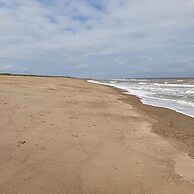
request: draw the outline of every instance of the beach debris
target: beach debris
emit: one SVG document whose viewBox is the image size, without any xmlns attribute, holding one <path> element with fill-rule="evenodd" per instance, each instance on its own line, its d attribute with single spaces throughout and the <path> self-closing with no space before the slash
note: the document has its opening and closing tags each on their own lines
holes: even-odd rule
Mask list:
<svg viewBox="0 0 194 194">
<path fill-rule="evenodd" d="M 19 142 L 18 140 L 18 147 L 21 145 L 25 144 L 27 142 L 25 141 L 20 140 Z"/>
<path fill-rule="evenodd" d="M 25 141 L 18 141 L 19 144 L 25 144 L 27 142 Z"/>
<path fill-rule="evenodd" d="M 31 181 L 32 177 L 30 176 L 28 176 L 23 179 L 26 181 Z"/>
</svg>

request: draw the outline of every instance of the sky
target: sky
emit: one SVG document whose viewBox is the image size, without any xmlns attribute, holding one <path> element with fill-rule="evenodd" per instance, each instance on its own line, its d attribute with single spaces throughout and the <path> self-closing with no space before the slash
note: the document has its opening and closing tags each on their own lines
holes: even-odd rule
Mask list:
<svg viewBox="0 0 194 194">
<path fill-rule="evenodd" d="M 171 77 L 194 76 L 194 0 L 0 0 L 0 72 L 49 75 L 59 75 L 102 79 L 136 77 Z"/>
</svg>

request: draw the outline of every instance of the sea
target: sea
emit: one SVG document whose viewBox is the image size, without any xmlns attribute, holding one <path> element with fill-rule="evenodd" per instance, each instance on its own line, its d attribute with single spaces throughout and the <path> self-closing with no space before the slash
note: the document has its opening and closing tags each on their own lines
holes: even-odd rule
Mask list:
<svg viewBox="0 0 194 194">
<path fill-rule="evenodd" d="M 112 86 L 117 88 L 125 90 L 125 93 L 134 95 L 138 96 L 141 100 L 143 104 L 145 104 L 160 107 L 168 108 L 180 113 L 181 113 L 194 118 L 194 78 L 175 78 L 167 79 L 161 78 L 163 79 L 123 79 L 101 80 L 88 80 L 88 82 Z"/>
</svg>

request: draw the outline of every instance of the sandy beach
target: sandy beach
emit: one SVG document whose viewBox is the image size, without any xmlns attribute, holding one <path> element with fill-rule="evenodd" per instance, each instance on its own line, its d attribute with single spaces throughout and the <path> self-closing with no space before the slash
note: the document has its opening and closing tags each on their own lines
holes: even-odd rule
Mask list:
<svg viewBox="0 0 194 194">
<path fill-rule="evenodd" d="M 0 76 L 0 193 L 5 194 L 101 194 L 188 194 L 194 193 L 194 119 L 167 109 L 143 105 L 137 97 L 124 94 L 120 90 L 105 86 L 88 83 L 84 80 L 67 78 L 6 76 Z"/>
</svg>

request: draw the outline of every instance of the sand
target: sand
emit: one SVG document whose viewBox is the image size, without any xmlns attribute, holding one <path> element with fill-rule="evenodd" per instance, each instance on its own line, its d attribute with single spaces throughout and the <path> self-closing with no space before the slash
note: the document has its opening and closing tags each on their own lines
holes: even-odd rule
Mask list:
<svg viewBox="0 0 194 194">
<path fill-rule="evenodd" d="M 189 194 L 194 193 L 194 162 L 193 155 L 194 119 L 188 117 L 170 110 L 143 105 L 137 97 L 125 95 L 119 90 L 104 86 L 88 83 L 84 80 L 63 78 L 4 76 L 0 76 L 0 193 L 5 194 L 67 194 L 145 194 L 168 194 L 180 193 Z"/>
</svg>

